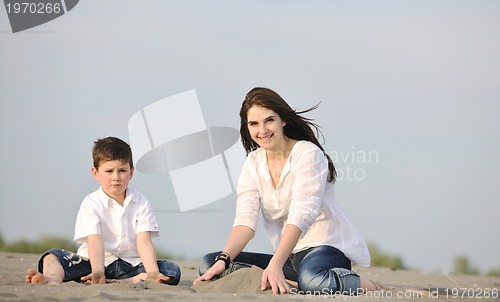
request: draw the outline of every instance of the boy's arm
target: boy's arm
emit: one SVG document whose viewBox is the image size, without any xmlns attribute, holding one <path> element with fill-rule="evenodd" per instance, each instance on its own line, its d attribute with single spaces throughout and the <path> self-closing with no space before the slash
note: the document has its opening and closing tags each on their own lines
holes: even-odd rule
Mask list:
<svg viewBox="0 0 500 302">
<path fill-rule="evenodd" d="M 147 273 L 154 272 L 159 270 L 157 265 L 155 249 L 152 243 L 151 236 L 150 232 L 141 232 L 137 234 L 137 244 L 138 252 L 145 269 Z"/>
<path fill-rule="evenodd" d="M 152 280 L 158 282 L 167 282 L 170 278 L 161 274 L 158 267 L 157 263 L 156 254 L 151 238 L 151 232 L 139 232 L 137 235 L 137 244 L 138 252 L 142 262 L 147 274 L 147 279 Z"/>
<path fill-rule="evenodd" d="M 92 272 L 104 272 L 104 246 L 101 235 L 94 234 L 88 236 L 87 239 L 88 251 L 90 262 L 91 262 Z"/>
<path fill-rule="evenodd" d="M 105 269 L 104 262 L 104 246 L 101 235 L 95 234 L 87 236 L 88 253 L 92 269 L 92 274 L 82 277 L 81 280 L 84 281 L 90 280 L 91 284 L 106 283 L 106 281 L 104 269 Z"/>
</svg>

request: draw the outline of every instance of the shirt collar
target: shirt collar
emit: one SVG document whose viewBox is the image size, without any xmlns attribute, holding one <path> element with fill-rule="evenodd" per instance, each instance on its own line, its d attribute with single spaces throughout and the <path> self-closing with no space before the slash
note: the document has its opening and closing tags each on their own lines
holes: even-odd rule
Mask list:
<svg viewBox="0 0 500 302">
<path fill-rule="evenodd" d="M 107 195 L 102 188 L 102 186 L 100 186 L 97 192 L 99 199 L 99 200 L 103 205 L 106 208 L 108 208 L 112 201 L 115 201 Z M 124 206 L 133 201 L 135 202 L 136 200 L 132 191 L 134 191 L 129 188 L 127 188 L 126 192 L 126 196 L 124 202 Z"/>
</svg>

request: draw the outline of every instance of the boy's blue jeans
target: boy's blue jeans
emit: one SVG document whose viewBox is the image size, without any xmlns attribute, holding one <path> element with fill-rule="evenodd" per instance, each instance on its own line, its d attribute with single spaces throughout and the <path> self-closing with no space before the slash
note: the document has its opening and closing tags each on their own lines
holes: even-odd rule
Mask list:
<svg viewBox="0 0 500 302">
<path fill-rule="evenodd" d="M 38 264 L 38 270 L 43 273 L 43 259 L 46 255 L 51 254 L 57 258 L 64 270 L 65 274 L 63 282 L 74 281 L 81 282 L 80 278 L 89 275 L 92 271 L 89 259 L 80 256 L 74 253 L 60 249 L 51 249 L 42 255 Z M 133 266 L 127 262 L 121 259 L 118 259 L 105 267 L 105 275 L 107 279 L 123 279 L 130 278 L 146 271 L 142 263 L 136 266 Z M 172 278 L 168 284 L 175 285 L 179 283 L 181 275 L 180 267 L 174 262 L 166 260 L 157 260 L 159 271 L 164 275 Z"/>
<path fill-rule="evenodd" d="M 284 265 L 283 270 L 285 278 L 289 280 L 298 282 L 298 287 L 300 291 L 308 293 L 329 294 L 334 294 L 339 292 L 345 294 L 356 295 L 360 286 L 360 276 L 351 270 L 351 261 L 339 250 L 330 246 L 323 245 L 323 246 L 314 247 L 294 254 L 291 254 Z M 273 255 L 259 253 L 241 252 L 235 259 L 231 259 L 236 263 L 243 263 L 257 266 L 263 269 L 267 267 Z M 199 272 L 201 276 L 213 263 L 215 258 L 220 252 L 214 252 L 204 256 L 200 264 Z"/>
</svg>

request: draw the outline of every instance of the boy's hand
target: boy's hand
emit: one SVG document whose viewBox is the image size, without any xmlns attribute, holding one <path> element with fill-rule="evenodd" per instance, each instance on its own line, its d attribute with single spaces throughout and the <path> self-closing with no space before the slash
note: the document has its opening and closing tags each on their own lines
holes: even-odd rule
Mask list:
<svg viewBox="0 0 500 302">
<path fill-rule="evenodd" d="M 163 283 L 167 284 L 171 281 L 171 277 L 168 277 L 164 275 L 157 271 L 153 272 L 151 272 L 147 273 L 147 280 L 153 281 L 159 283 Z"/>
<path fill-rule="evenodd" d="M 105 284 L 106 282 L 106 278 L 104 272 L 93 272 L 87 276 L 81 277 L 81 280 L 85 282 L 90 280 L 90 284 L 92 285 L 97 284 Z"/>
</svg>

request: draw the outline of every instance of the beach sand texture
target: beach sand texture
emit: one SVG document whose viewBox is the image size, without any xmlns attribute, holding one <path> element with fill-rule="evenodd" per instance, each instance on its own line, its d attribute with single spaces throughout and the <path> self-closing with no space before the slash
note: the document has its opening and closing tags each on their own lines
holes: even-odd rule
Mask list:
<svg viewBox="0 0 500 302">
<path fill-rule="evenodd" d="M 197 276 L 197 261 L 178 261 L 183 273 L 179 286 L 170 286 L 146 281 L 134 284 L 115 283 L 91 286 L 74 282 L 70 282 L 55 286 L 26 284 L 24 279 L 26 271 L 29 267 L 36 267 L 40 255 L 0 252 L 0 301 L 158 301 L 173 300 L 196 301 L 314 301 L 329 298 L 358 301 L 387 301 L 391 300 L 398 301 L 410 300 L 417 301 L 433 301 L 445 299 L 459 301 L 500 301 L 500 278 L 470 275 L 435 273 L 431 274 L 408 270 L 394 270 L 378 267 L 366 268 L 356 267 L 355 271 L 390 288 L 386 290 L 353 297 L 334 295 L 327 296 L 316 294 L 305 295 L 299 294 L 295 290 L 292 294 L 280 295 L 274 295 L 268 290 L 260 291 L 260 269 L 246 269 L 235 272 L 222 279 L 202 283 L 192 286 L 192 282 Z M 423 296 L 414 289 L 422 289 L 427 296 Z"/>
</svg>

